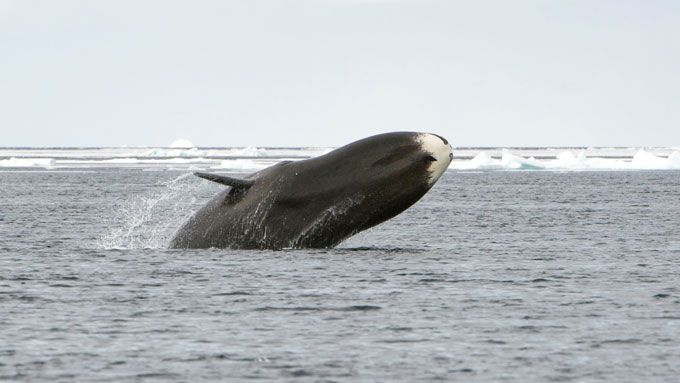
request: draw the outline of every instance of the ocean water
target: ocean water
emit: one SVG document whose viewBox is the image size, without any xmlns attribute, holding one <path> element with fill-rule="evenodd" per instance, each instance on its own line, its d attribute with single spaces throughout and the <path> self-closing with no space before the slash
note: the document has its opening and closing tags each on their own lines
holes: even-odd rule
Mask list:
<svg viewBox="0 0 680 383">
<path fill-rule="evenodd" d="M 203 381 L 396 382 L 432 381 L 495 382 L 626 382 L 677 381 L 680 371 L 680 171 L 671 169 L 674 150 L 644 152 L 666 161 L 664 170 L 634 165 L 640 149 L 612 149 L 598 158 L 628 165 L 611 170 L 590 170 L 580 165 L 567 168 L 520 166 L 452 166 L 423 199 L 404 213 L 329 250 L 250 251 L 234 250 L 166 250 L 165 243 L 186 218 L 221 188 L 189 174 L 194 169 L 246 170 L 285 158 L 304 158 L 328 149 L 247 149 L 238 155 L 221 148 L 197 157 L 174 155 L 127 157 L 126 149 L 0 149 L 0 237 L 0 381 L 63 382 L 194 382 Z M 543 163 L 560 160 L 550 149 L 534 150 L 533 160 Z M 249 160 L 251 165 L 233 169 L 222 162 Z M 501 150 L 485 150 L 491 160 L 504 161 Z M 470 162 L 480 153 L 473 149 L 463 162 Z M 581 156 L 582 165 L 596 156 Z M 513 155 L 530 158 L 517 149 Z"/>
</svg>

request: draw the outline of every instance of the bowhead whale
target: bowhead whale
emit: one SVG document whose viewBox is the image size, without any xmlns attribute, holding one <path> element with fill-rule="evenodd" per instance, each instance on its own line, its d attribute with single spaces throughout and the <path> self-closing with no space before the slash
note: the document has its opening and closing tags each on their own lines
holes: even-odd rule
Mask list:
<svg viewBox="0 0 680 383">
<path fill-rule="evenodd" d="M 205 173 L 194 173 L 199 177 L 231 187 L 219 193 L 186 222 L 182 226 L 171 240 L 169 248 L 207 248 L 272 249 L 295 248 L 331 248 L 353 235 L 398 215 L 419 200 L 435 183 L 446 170 L 453 158 L 452 149 L 447 140 L 435 134 L 411 132 L 392 132 L 378 135 L 359 140 L 320 156 L 306 160 L 281 162 L 241 179 Z"/>
</svg>

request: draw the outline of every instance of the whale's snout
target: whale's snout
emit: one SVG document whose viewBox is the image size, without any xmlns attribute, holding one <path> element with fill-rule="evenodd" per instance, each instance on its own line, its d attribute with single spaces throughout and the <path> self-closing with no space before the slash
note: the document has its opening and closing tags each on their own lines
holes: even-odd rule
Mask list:
<svg viewBox="0 0 680 383">
<path fill-rule="evenodd" d="M 428 168 L 430 185 L 434 184 L 448 168 L 453 159 L 452 147 L 445 138 L 435 134 L 424 133 L 417 136 L 422 150 L 430 155 L 433 159 Z"/>
</svg>

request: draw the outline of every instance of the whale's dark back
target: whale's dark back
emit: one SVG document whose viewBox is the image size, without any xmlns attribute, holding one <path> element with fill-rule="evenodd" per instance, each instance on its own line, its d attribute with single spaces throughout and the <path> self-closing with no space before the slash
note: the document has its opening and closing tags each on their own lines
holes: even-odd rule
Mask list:
<svg viewBox="0 0 680 383">
<path fill-rule="evenodd" d="M 230 188 L 220 193 L 183 225 L 169 245 L 174 248 L 230 247 L 235 248 L 272 249 L 309 247 L 326 248 L 333 247 L 351 235 L 380 223 L 397 215 L 421 198 L 431 188 L 429 168 L 432 153 L 424 152 L 418 138 L 420 134 L 411 132 L 397 132 L 370 137 L 350 144 L 318 157 L 306 160 L 280 163 L 249 176 L 253 183 L 248 189 Z"/>
</svg>

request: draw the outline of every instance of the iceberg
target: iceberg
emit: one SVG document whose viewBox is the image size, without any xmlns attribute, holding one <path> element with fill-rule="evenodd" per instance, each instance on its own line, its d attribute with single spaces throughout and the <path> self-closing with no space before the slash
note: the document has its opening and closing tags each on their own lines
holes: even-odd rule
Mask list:
<svg viewBox="0 0 680 383">
<path fill-rule="evenodd" d="M 633 157 L 632 162 L 633 167 L 637 169 L 667 169 L 668 167 L 669 159 L 659 157 L 644 150 L 645 149 L 641 149 L 637 151 Z"/>
<path fill-rule="evenodd" d="M 526 158 L 520 156 L 512 154 L 509 150 L 503 148 L 502 152 L 501 165 L 506 169 L 545 169 L 546 166 L 533 158 L 534 157 Z"/>
<path fill-rule="evenodd" d="M 613 170 L 622 169 L 627 166 L 623 161 L 614 159 L 600 158 L 588 158 L 583 150 L 582 149 L 576 157 L 572 152 L 568 151 L 563 152 L 557 155 L 557 159 L 549 162 L 548 161 L 547 168 L 557 170 Z"/>
<path fill-rule="evenodd" d="M 470 162 L 471 168 L 478 169 L 502 169 L 503 165 L 501 161 L 493 158 L 484 152 L 481 152 L 475 156 Z"/>
<path fill-rule="evenodd" d="M 562 168 L 573 169 L 585 169 L 589 167 L 588 159 L 585 154 L 585 150 L 581 150 L 576 157 L 572 152 L 568 151 L 563 152 L 557 155 L 557 159 L 553 161 L 550 165 L 550 167 Z"/>
<path fill-rule="evenodd" d="M 680 152 L 676 151 L 675 151 L 668 157 L 667 161 L 667 165 L 669 169 L 680 169 Z"/>
</svg>

